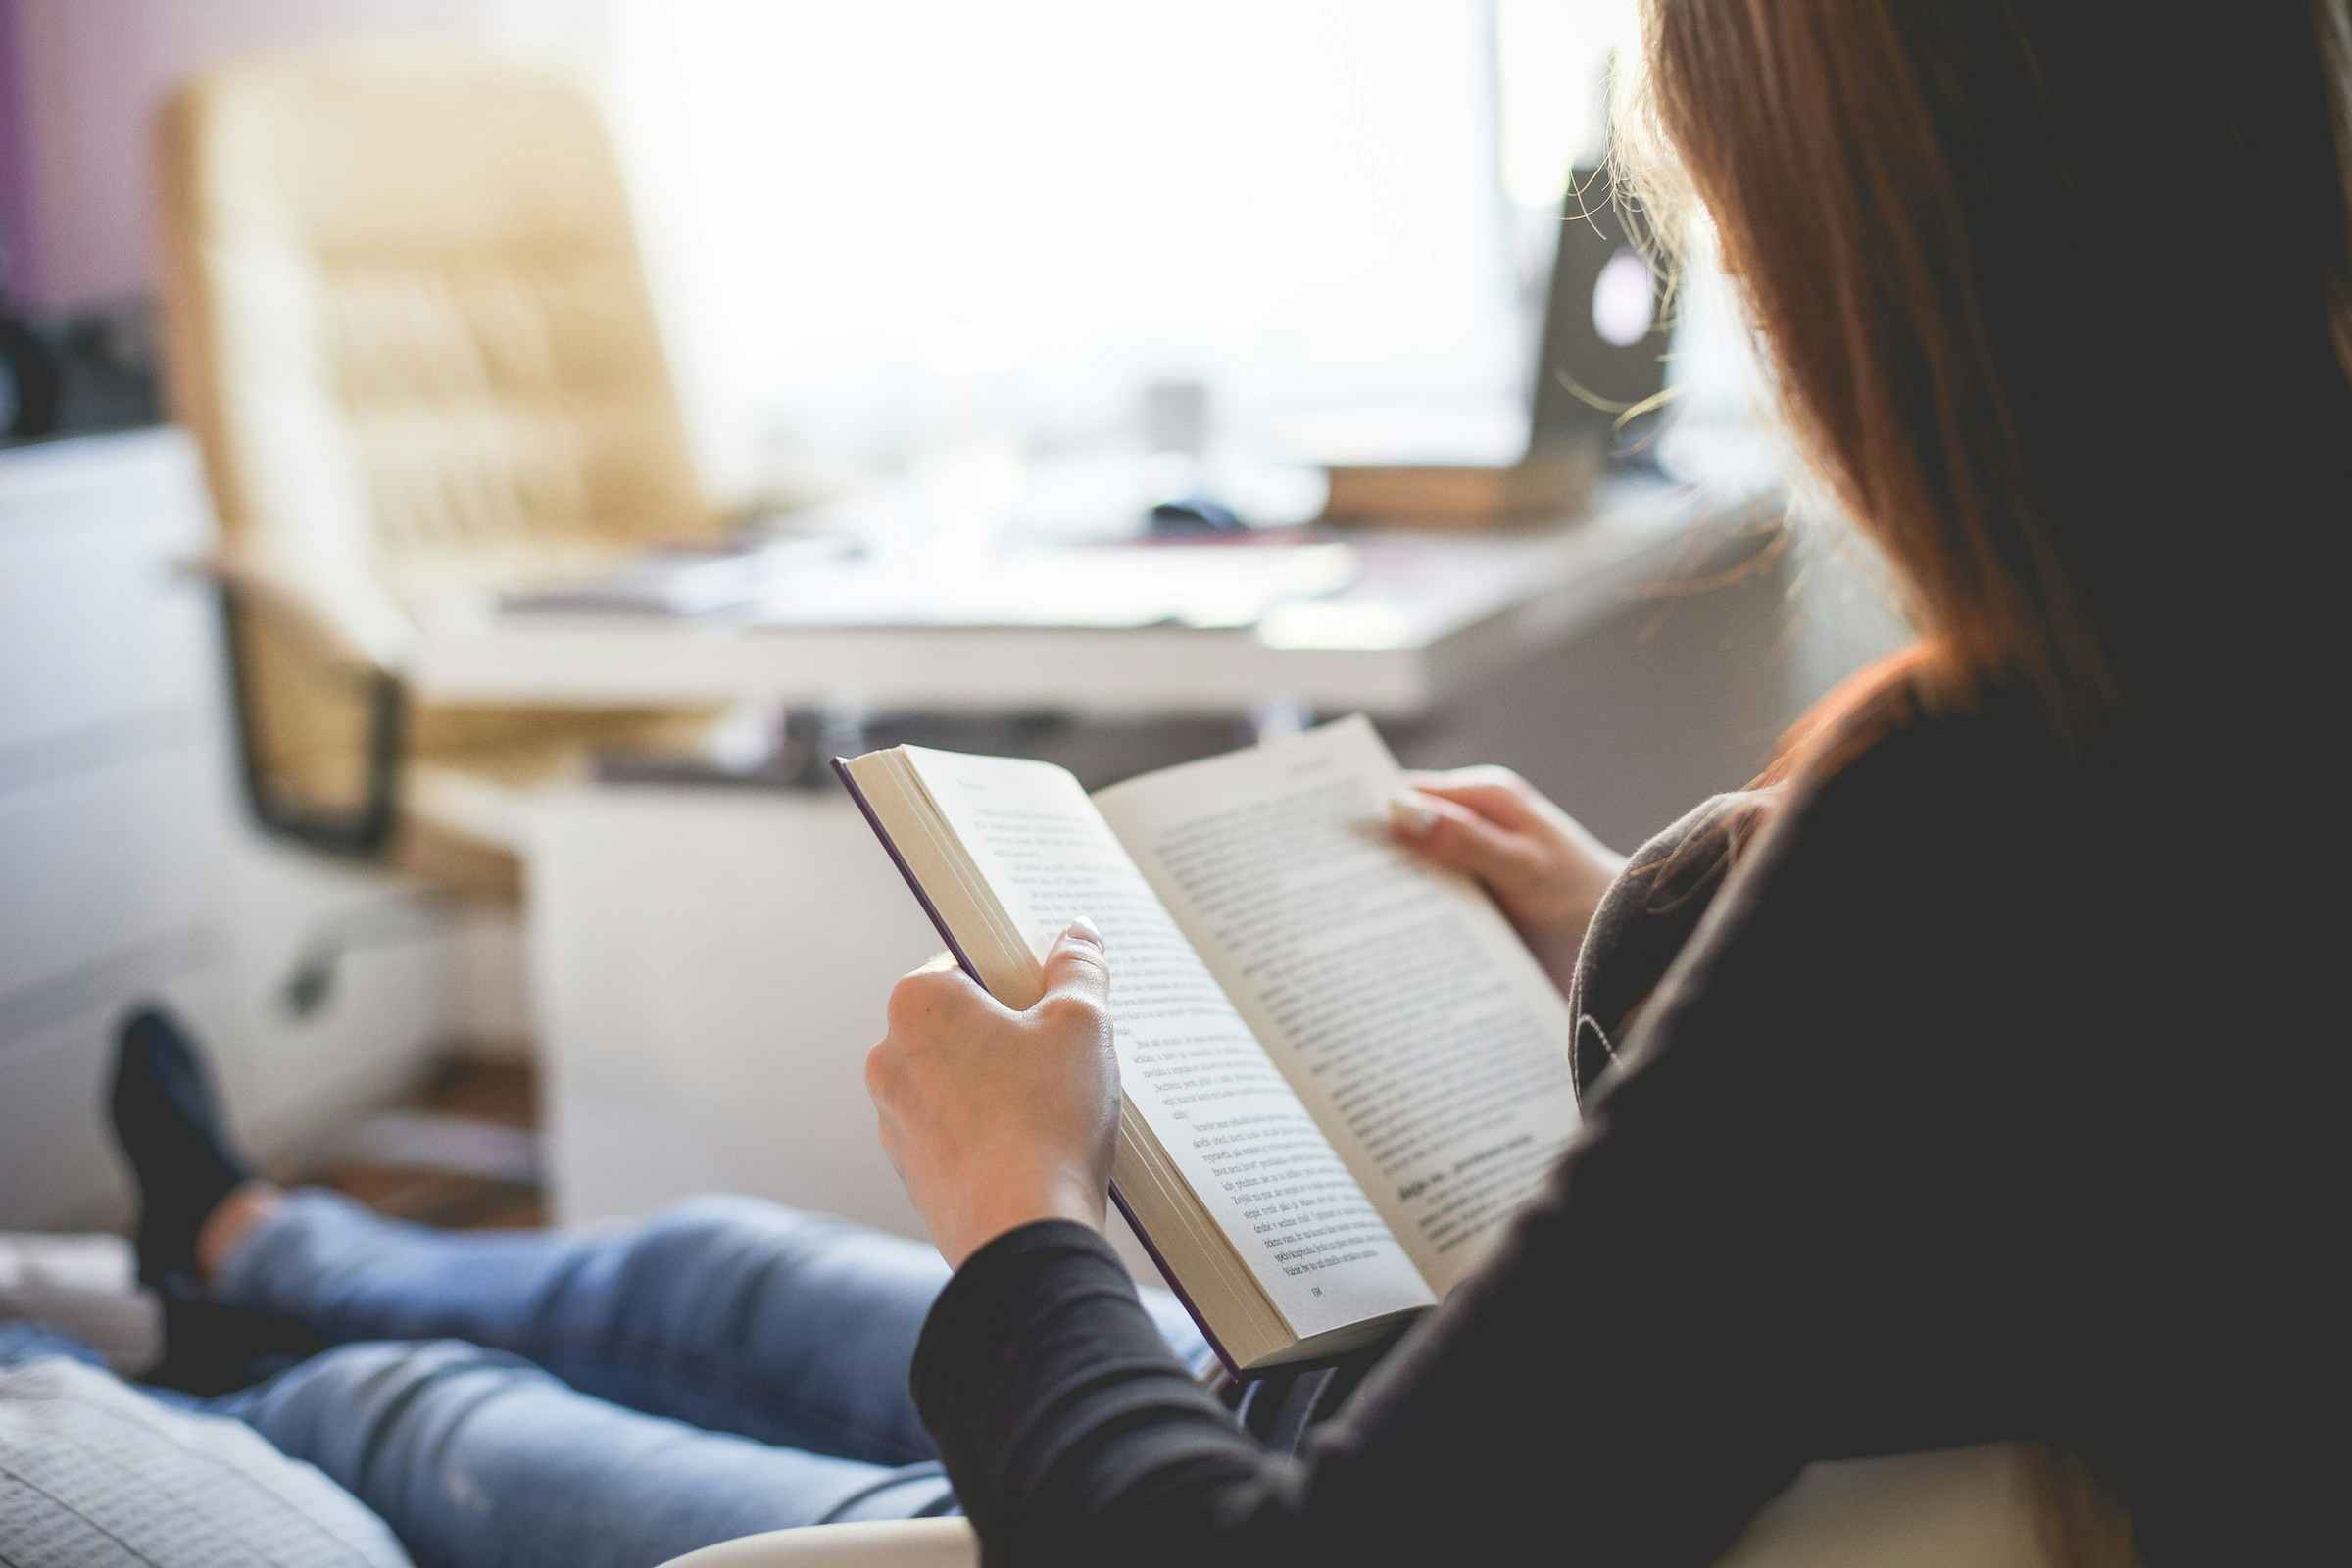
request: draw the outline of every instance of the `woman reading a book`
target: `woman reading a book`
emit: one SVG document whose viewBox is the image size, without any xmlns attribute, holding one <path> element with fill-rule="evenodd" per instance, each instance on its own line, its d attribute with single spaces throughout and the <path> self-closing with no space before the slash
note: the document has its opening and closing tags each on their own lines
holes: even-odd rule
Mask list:
<svg viewBox="0 0 2352 1568">
<path fill-rule="evenodd" d="M 2285 551 L 2298 526 L 2341 524 L 2352 484 L 2352 212 L 2347 212 L 2346 9 L 2334 0 L 2209 11 L 1963 0 L 1650 0 L 1638 132 L 1655 132 L 1748 300 L 1788 416 L 1827 491 L 1886 556 L 1920 640 L 1824 704 L 1761 789 L 1690 817 L 1618 873 L 1548 806 L 1499 776 L 1428 779 L 1398 811 L 1405 840 L 1481 879 L 1571 979 L 1585 1127 L 1500 1247 L 1301 1441 L 1244 1430 L 1168 1354 L 1101 1234 L 1116 1111 L 1111 1017 L 1123 954 L 1078 928 L 1052 952 L 1045 1002 L 1016 1014 L 945 962 L 905 981 L 869 1068 L 886 1145 L 956 1271 L 913 1357 L 916 1402 L 994 1561 L 1408 1562 L 1530 1542 L 1571 1562 L 1708 1562 L 1808 1461 L 2011 1439 L 2051 1446 L 2052 1528 L 2078 1556 L 2194 1562 L 2277 1557 L 2323 1492 L 2299 1486 L 2283 1404 L 2326 1363 L 2277 1270 L 2325 1225 L 2318 1184 L 2284 1179 L 2293 1109 L 2320 1099 L 2291 1005 L 2311 980 L 2274 915 L 2297 857 L 2199 850 L 2289 772 L 2286 735 L 2255 712 L 2296 670 L 2261 628 L 2313 625 Z M 2259 1058 L 2257 1103 L 2220 1115 L 2215 1101 Z M 2258 230 L 2213 210 L 2251 178 Z"/>
<path fill-rule="evenodd" d="M 906 1245 L 747 1204 L 705 1208 L 624 1234 L 444 1239 L 254 1178 L 220 1127 L 195 1050 L 158 1017 L 125 1038 L 115 1120 L 143 1200 L 141 1259 L 181 1304 L 178 1380 L 236 1390 L 204 1413 L 144 1405 L 24 1327 L 0 1332 L 0 1557 L 30 1519 L 46 1540 L 250 1541 L 239 1513 L 267 1502 L 361 1562 L 653 1562 L 750 1530 L 962 1505 L 993 1561 L 1246 1563 L 1440 1561 L 1530 1544 L 1572 1561 L 1706 1563 L 1809 1461 L 2005 1440 L 2047 1446 L 2052 1543 L 2082 1561 L 2291 1560 L 2325 1493 L 2290 1436 L 2318 1429 L 2327 1393 L 2311 1284 L 2281 1276 L 2336 1234 L 2294 1114 L 2328 1102 L 2290 1026 L 2321 970 L 2280 917 L 2288 879 L 2313 877 L 2294 839 L 2240 856 L 2209 847 L 2248 818 L 2255 797 L 2300 777 L 2262 707 L 2313 662 L 2278 650 L 2276 629 L 2315 624 L 2279 545 L 2352 497 L 2352 205 L 2347 200 L 2343 0 L 2132 10 L 2025 0 L 1647 0 L 1645 88 L 1632 122 L 1709 218 L 1749 301 L 1792 425 L 1829 493 L 1877 541 L 1920 630 L 1917 644 L 1833 696 L 1754 790 L 1703 806 L 1623 862 L 1507 774 L 1413 778 L 1392 830 L 1419 860 L 1476 877 L 1567 996 L 1566 1055 L 1583 1115 L 1500 1239 L 1400 1339 L 1212 1388 L 1203 1346 L 1158 1293 L 1140 1297 L 1101 1235 L 1122 1130 L 1115 1012 L 1166 955 L 1074 923 L 1042 956 L 1042 1001 L 1014 1011 L 945 960 L 907 977 L 868 1062 L 883 1139 L 954 1275 Z M 10 1477 L 25 1465 L 88 1492 L 92 1466 L 55 1464 L 57 1411 L 83 1410 L 119 1450 L 142 1430 L 157 1465 L 219 1436 L 170 1423 L 235 1418 L 352 1495 L 261 1455 L 235 1465 L 267 1484 L 161 1497 L 134 1464 L 64 1538 Z M 2259 235 L 2214 215 L 2233 180 L 2266 182 Z M 290 1373 L 240 1386 L 271 1359 L 308 1355 Z"/>
</svg>

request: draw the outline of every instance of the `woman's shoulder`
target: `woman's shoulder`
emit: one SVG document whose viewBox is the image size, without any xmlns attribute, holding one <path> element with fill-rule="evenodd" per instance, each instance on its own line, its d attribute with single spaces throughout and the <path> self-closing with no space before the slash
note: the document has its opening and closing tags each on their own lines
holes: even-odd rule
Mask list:
<svg viewBox="0 0 2352 1568">
<path fill-rule="evenodd" d="M 2024 866 L 2047 863 L 2053 853 L 2073 861 L 2115 836 L 2142 803 L 2124 739 L 2070 744 L 2024 702 L 1997 701 L 1960 710 L 1918 713 L 1880 727 L 1825 764 L 1798 770 L 1780 791 L 1767 831 L 1758 834 L 1743 866 L 1759 883 L 1796 876 L 1807 885 L 1819 878 L 1919 886 L 1920 875 L 1932 872 L 1949 892 L 2017 875 Z"/>
<path fill-rule="evenodd" d="M 1778 790 L 1766 787 L 1725 793 L 1707 799 L 1637 848 L 1603 895 L 1584 935 L 1568 997 L 1574 1028 L 1571 1061 L 1578 1094 L 1586 1095 L 1614 1062 L 1627 1027 L 1685 947 L 1745 850 L 1767 820 Z"/>
<path fill-rule="evenodd" d="M 2061 855 L 2056 845 L 2071 837 L 2077 849 L 2102 833 L 2094 813 L 2070 803 L 2101 793 L 2080 777 L 2085 760 L 2069 757 L 2044 730 L 2007 710 L 1911 716 L 1842 750 L 1837 766 L 1801 770 L 1788 781 L 1713 796 L 1641 846 L 1603 899 L 1585 939 L 1570 998 L 1577 1028 L 1574 1057 L 1580 1091 L 1615 1063 L 1639 1006 L 1692 971 L 1768 950 L 1758 966 L 1778 983 L 1819 989 L 1838 974 L 1964 959 L 1994 918 L 1985 904 L 2014 893 Z M 1908 948 L 1902 955 L 1864 955 L 1891 944 Z"/>
<path fill-rule="evenodd" d="M 2139 917 L 2132 862 L 2146 840 L 2132 818 L 2140 808 L 2109 756 L 2071 750 L 2047 730 L 2010 710 L 1924 715 L 1884 731 L 1826 770 L 1798 773 L 1763 802 L 1717 892 L 1660 985 L 1648 1015 L 1690 1009 L 1706 997 L 1729 1003 L 1751 1031 L 1803 1042 L 1818 1054 L 1833 1054 L 1842 1041 L 1864 1051 L 1889 1027 L 1921 1035 L 1953 1027 L 1964 1012 L 2035 1005 L 2048 983 L 2058 935 L 2080 927 L 2072 950 L 2087 977 L 2101 947 L 2121 943 Z"/>
</svg>

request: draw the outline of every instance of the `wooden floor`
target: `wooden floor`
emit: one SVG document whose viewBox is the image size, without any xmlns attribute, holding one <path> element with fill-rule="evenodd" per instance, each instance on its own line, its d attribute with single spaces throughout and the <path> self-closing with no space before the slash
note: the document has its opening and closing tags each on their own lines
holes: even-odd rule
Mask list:
<svg viewBox="0 0 2352 1568">
<path fill-rule="evenodd" d="M 299 1174 L 300 1181 L 340 1191 L 384 1213 L 445 1229 L 535 1228 L 546 1223 L 545 1198 L 538 1178 L 535 1144 L 539 1114 L 535 1073 L 527 1064 L 459 1060 L 444 1064 L 418 1093 L 387 1114 L 354 1128 L 318 1165 Z"/>
</svg>

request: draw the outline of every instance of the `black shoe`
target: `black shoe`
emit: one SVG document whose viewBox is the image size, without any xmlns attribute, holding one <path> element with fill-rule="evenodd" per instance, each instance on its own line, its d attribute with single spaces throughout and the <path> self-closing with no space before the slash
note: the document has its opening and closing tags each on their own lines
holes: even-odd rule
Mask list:
<svg viewBox="0 0 2352 1568">
<path fill-rule="evenodd" d="M 232 1191 L 252 1179 L 252 1170 L 226 1133 L 209 1073 L 199 1051 L 166 1012 L 146 1006 L 122 1025 L 110 1097 L 111 1125 L 138 1188 L 139 1209 L 136 1245 L 140 1281 L 155 1287 L 175 1276 L 196 1277 L 195 1243 L 203 1224 Z"/>
</svg>

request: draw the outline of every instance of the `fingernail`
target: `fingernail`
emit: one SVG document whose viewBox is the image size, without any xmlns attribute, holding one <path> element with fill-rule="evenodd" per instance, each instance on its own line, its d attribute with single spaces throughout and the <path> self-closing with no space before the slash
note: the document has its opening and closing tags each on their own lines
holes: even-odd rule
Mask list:
<svg viewBox="0 0 2352 1568">
<path fill-rule="evenodd" d="M 1074 918 L 1066 928 L 1065 936 L 1089 943 L 1099 948 L 1104 947 L 1103 939 L 1099 929 L 1091 919 L 1083 914 Z"/>
<path fill-rule="evenodd" d="M 1409 791 L 1399 791 L 1391 797 L 1387 805 L 1391 821 L 1398 831 L 1408 836 L 1418 836 L 1428 831 L 1437 821 L 1437 812 L 1418 795 Z"/>
</svg>

